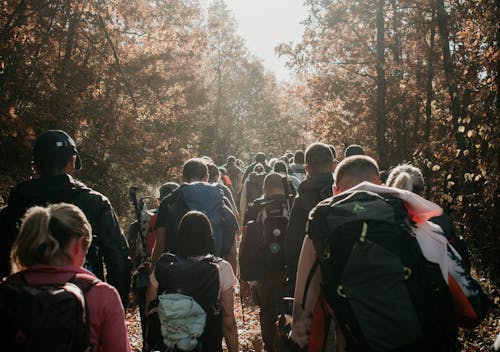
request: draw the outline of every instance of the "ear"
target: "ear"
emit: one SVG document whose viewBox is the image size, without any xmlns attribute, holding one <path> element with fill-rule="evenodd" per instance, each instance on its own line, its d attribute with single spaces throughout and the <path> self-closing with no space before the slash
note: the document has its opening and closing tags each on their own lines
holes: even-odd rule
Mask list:
<svg viewBox="0 0 500 352">
<path fill-rule="evenodd" d="M 64 169 L 64 172 L 69 175 L 74 176 L 75 173 L 76 157 L 77 159 L 76 155 L 72 155 L 71 159 L 69 160 Z"/>
<path fill-rule="evenodd" d="M 76 266 L 82 266 L 84 262 L 86 254 L 86 252 L 84 249 L 84 238 L 82 235 L 81 237 L 75 238 L 71 243 L 69 248 L 72 260 L 72 264 Z"/>
<path fill-rule="evenodd" d="M 332 187 L 333 193 L 333 195 L 338 195 L 340 192 L 341 194 L 341 192 L 336 182 L 335 182 Z"/>
<path fill-rule="evenodd" d="M 209 178 L 209 175 L 208 174 L 204 177 L 203 178 L 201 181 L 204 182 L 208 182 Z"/>
<path fill-rule="evenodd" d="M 311 175 L 311 168 L 308 166 L 310 165 L 304 164 L 304 168 L 306 172 L 310 177 Z"/>
</svg>

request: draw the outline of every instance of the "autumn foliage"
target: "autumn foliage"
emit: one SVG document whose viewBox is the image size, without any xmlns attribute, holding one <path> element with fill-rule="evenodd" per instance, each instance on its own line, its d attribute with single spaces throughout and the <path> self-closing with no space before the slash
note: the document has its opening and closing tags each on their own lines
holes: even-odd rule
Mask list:
<svg viewBox="0 0 500 352">
<path fill-rule="evenodd" d="M 386 169 L 406 160 L 423 169 L 427 184 L 427 195 L 450 212 L 460 232 L 470 243 L 476 262 L 491 270 L 490 274 L 498 283 L 500 263 L 497 213 L 499 181 L 498 150 L 499 146 L 500 86 L 499 68 L 500 58 L 498 18 L 500 14 L 499 1 L 445 1 L 441 0 L 419 1 L 390 0 L 366 1 L 333 1 L 307 0 L 310 11 L 303 40 L 295 45 L 284 44 L 279 48 L 304 83 L 297 86 L 297 93 L 306 103 L 313 133 L 319 138 L 334 144 L 341 150 L 350 143 L 358 143 L 367 147 L 370 154 L 376 156 L 382 168 Z"/>
</svg>

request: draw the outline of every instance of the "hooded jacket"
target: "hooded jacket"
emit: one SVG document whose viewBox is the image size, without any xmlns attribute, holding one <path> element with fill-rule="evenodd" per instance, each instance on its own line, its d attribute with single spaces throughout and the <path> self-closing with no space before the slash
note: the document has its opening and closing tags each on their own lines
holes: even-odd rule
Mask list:
<svg viewBox="0 0 500 352">
<path fill-rule="evenodd" d="M 310 177 L 300 183 L 298 190 L 298 195 L 295 199 L 291 210 L 290 219 L 287 231 L 285 247 L 285 252 L 288 274 L 290 280 L 293 287 L 297 270 L 297 265 L 303 241 L 305 236 L 307 219 L 310 211 L 322 200 L 332 196 L 332 187 L 334 182 L 333 173 L 321 173 Z"/>
<path fill-rule="evenodd" d="M 106 266 L 106 281 L 117 289 L 124 305 L 126 305 L 129 291 L 131 274 L 131 262 L 128 256 L 128 244 L 121 230 L 115 213 L 108 199 L 100 193 L 89 188 L 82 183 L 73 179 L 70 175 L 65 174 L 56 176 L 29 180 L 18 185 L 11 191 L 6 207 L 0 211 L 0 268 L 2 277 L 10 274 L 10 251 L 17 236 L 21 221 L 27 209 L 33 206 L 43 206 L 62 202 L 74 204 L 83 211 L 92 227 L 93 240 L 87 256 L 87 267 L 99 278 L 104 280 L 103 262 Z"/>
</svg>

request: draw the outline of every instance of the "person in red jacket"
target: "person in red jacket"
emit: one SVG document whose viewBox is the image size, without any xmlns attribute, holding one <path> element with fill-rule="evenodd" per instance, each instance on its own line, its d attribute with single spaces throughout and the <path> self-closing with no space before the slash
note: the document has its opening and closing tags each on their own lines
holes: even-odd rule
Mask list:
<svg viewBox="0 0 500 352">
<path fill-rule="evenodd" d="M 27 285 L 36 285 L 53 284 L 70 281 L 77 274 L 81 274 L 87 278 L 97 282 L 86 292 L 85 297 L 90 323 L 90 342 L 93 347 L 92 351 L 131 351 L 125 323 L 124 310 L 117 290 L 112 286 L 96 278 L 93 274 L 82 267 L 92 240 L 92 232 L 90 224 L 81 210 L 74 205 L 62 203 L 41 207 L 33 207 L 28 210 L 21 226 L 20 231 L 11 252 L 13 271 L 20 272 Z"/>
</svg>

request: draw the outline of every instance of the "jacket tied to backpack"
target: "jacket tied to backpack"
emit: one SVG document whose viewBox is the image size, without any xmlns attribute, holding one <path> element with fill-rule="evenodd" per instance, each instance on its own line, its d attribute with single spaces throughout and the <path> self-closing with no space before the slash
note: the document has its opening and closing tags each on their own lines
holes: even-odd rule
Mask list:
<svg viewBox="0 0 500 352">
<path fill-rule="evenodd" d="M 202 307 L 191 297 L 181 294 L 173 293 L 171 294 L 163 294 L 158 296 L 159 303 L 158 307 L 158 311 L 163 339 L 163 341 L 167 348 L 177 347 L 182 350 L 187 351 L 193 350 L 198 345 L 198 340 L 203 333 L 206 321 L 206 314 Z"/>
<path fill-rule="evenodd" d="M 456 303 L 458 298 L 475 311 L 475 323 L 480 322 L 484 317 L 489 302 L 480 288 L 474 292 L 461 288 L 468 285 L 455 274 L 449 253 L 454 252 L 438 226 L 428 223 L 428 219 L 441 213 L 440 207 L 413 193 L 365 182 L 337 196 L 320 203 L 311 214 L 308 226 L 308 234 L 302 250 L 295 294 L 295 301 L 301 303 L 294 305 L 292 339 L 301 346 L 309 344 L 309 351 L 315 351 L 310 347 L 320 340 L 313 335 L 318 329 L 312 329 L 321 292 L 336 317 L 351 350 L 376 351 L 417 351 L 422 350 L 449 351 L 456 338 L 456 328 L 460 321 L 460 316 L 467 313 Z M 462 270 L 467 283 L 476 282 L 466 270 Z M 464 284 L 451 285 L 458 280 Z M 463 268 L 462 263 L 456 265 Z"/>
</svg>

